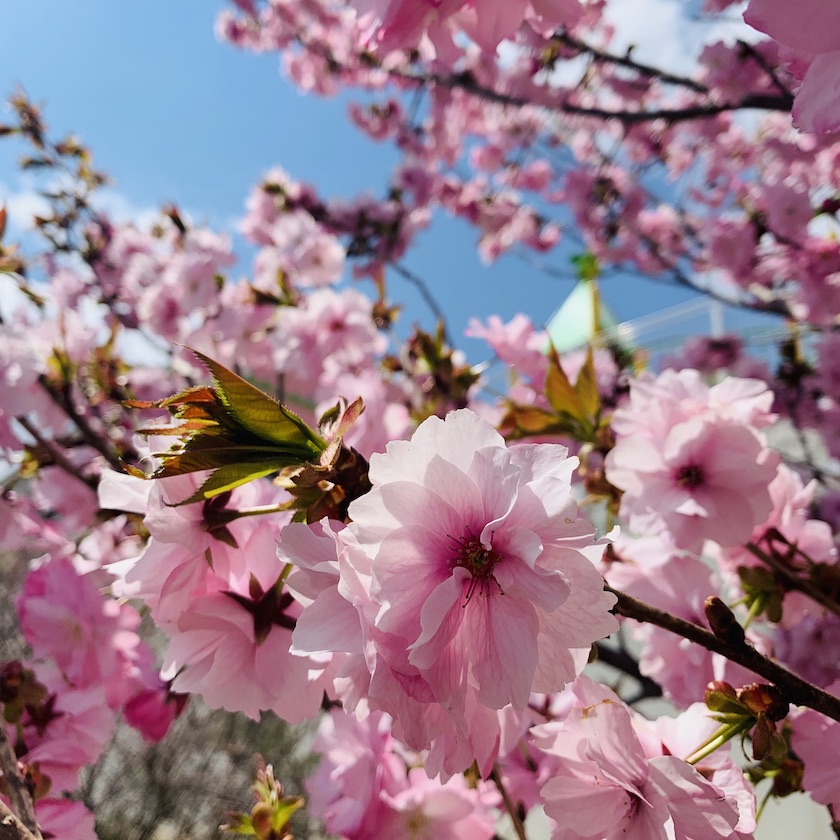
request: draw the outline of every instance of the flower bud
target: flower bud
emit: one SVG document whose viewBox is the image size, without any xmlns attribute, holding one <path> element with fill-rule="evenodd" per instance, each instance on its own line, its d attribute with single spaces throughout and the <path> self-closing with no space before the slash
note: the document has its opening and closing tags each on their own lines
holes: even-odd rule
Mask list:
<svg viewBox="0 0 840 840">
<path fill-rule="evenodd" d="M 704 611 L 711 630 L 718 639 L 732 646 L 743 646 L 745 642 L 745 632 L 727 605 L 718 596 L 709 596 L 704 603 Z"/>
</svg>

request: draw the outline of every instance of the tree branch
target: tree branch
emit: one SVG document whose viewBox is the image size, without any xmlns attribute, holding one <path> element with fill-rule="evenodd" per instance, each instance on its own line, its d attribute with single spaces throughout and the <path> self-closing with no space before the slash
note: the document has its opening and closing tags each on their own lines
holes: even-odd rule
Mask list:
<svg viewBox="0 0 840 840">
<path fill-rule="evenodd" d="M 120 471 L 124 469 L 119 458 L 106 444 L 90 425 L 85 417 L 78 411 L 73 403 L 70 383 L 63 384 L 60 393 L 53 389 L 43 375 L 39 379 L 40 384 L 55 403 L 68 417 L 76 426 L 86 443 L 101 454 L 114 470 Z"/>
<path fill-rule="evenodd" d="M 662 108 L 653 110 L 625 111 L 583 106 L 563 101 L 555 103 L 535 102 L 521 96 L 504 93 L 479 84 L 468 72 L 451 76 L 432 72 L 426 73 L 394 69 L 386 71 L 394 77 L 422 84 L 432 83 L 448 89 L 460 89 L 495 103 L 517 107 L 529 106 L 562 113 L 605 120 L 615 119 L 627 126 L 662 119 L 671 123 L 712 117 L 722 113 L 750 109 L 785 112 L 790 111 L 793 101 L 792 96 L 765 94 L 751 94 L 736 102 L 702 102 L 678 108 Z"/>
<path fill-rule="evenodd" d="M 624 57 L 602 51 L 579 40 L 567 33 L 554 34 L 555 39 L 580 52 L 587 54 L 600 63 L 607 63 L 633 70 L 643 76 L 669 84 L 688 88 L 699 93 L 708 93 L 709 90 L 707 86 L 688 77 L 678 76 L 659 68 L 636 61 L 630 57 L 630 51 Z"/>
<path fill-rule="evenodd" d="M 24 415 L 16 418 L 21 427 L 32 437 L 37 445 L 46 452 L 53 461 L 54 465 L 58 467 L 68 474 L 85 484 L 91 489 L 95 491 L 98 483 L 94 477 L 84 475 L 78 466 L 68 459 L 60 447 L 55 442 L 44 437 Z"/>
<path fill-rule="evenodd" d="M 624 650 L 612 648 L 601 642 L 596 642 L 597 660 L 613 668 L 630 677 L 640 684 L 641 694 L 636 700 L 651 697 L 659 697 L 663 695 L 662 687 L 652 679 L 642 674 L 639 669 L 638 662 Z"/>
<path fill-rule="evenodd" d="M 764 552 L 759 547 L 752 543 L 748 543 L 745 547 L 757 558 L 773 570 L 776 575 L 784 580 L 785 585 L 790 589 L 798 591 L 836 615 L 840 618 L 840 605 L 835 601 L 818 586 L 808 579 L 800 577 L 796 572 L 771 553 Z"/>
<path fill-rule="evenodd" d="M 436 317 L 442 326 L 444 339 L 447 344 L 451 344 L 445 313 L 425 282 L 421 277 L 401 264 L 394 262 L 390 262 L 391 267 L 404 279 L 415 286 L 424 301 L 432 312 Z"/>
<path fill-rule="evenodd" d="M 36 837 L 1 800 L 0 803 L 0 840 L 38 840 L 40 834 Z"/>
<path fill-rule="evenodd" d="M 3 832 L 8 829 L 15 832 L 5 835 L 11 840 L 22 838 L 26 840 L 42 840 L 42 836 L 37 826 L 32 798 L 19 770 L 18 762 L 4 726 L 0 726 L 0 768 L 12 806 L 17 815 L 11 813 L 3 814 L 0 823 L 0 840 L 4 838 Z M 15 819 L 11 824 L 8 819 L 9 814 Z M 21 823 L 25 834 L 16 826 Z"/>
<path fill-rule="evenodd" d="M 840 699 L 814 686 L 792 672 L 758 652 L 748 641 L 737 645 L 724 642 L 709 631 L 691 622 L 677 617 L 606 585 L 606 590 L 614 594 L 618 599 L 614 609 L 617 614 L 655 625 L 688 639 L 739 664 L 770 681 L 781 691 L 788 702 L 809 707 L 840 723 Z"/>
</svg>

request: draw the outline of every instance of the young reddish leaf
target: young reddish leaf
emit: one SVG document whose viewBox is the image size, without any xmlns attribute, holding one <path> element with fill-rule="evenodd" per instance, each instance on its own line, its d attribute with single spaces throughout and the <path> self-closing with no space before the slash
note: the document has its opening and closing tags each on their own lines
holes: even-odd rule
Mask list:
<svg viewBox="0 0 840 840">
<path fill-rule="evenodd" d="M 545 386 L 545 395 L 552 408 L 558 413 L 565 412 L 576 418 L 581 418 L 584 412 L 578 395 L 562 367 L 557 352 L 552 346 L 549 351 L 549 364 Z"/>
<path fill-rule="evenodd" d="M 592 349 L 591 345 L 588 349 L 586 360 L 579 373 L 575 384 L 575 388 L 582 410 L 582 415 L 578 418 L 594 425 L 600 410 L 600 396 L 598 390 Z"/>
</svg>

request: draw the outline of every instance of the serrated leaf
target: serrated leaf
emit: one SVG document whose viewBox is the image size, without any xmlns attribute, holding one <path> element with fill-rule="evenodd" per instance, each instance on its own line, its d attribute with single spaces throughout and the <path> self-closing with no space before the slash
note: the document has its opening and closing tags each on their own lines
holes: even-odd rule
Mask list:
<svg viewBox="0 0 840 840">
<path fill-rule="evenodd" d="M 521 436 L 536 435 L 547 433 L 556 425 L 556 416 L 551 413 L 537 407 L 529 406 L 510 405 L 508 411 L 500 425 L 502 429 L 510 429 Z"/>
<path fill-rule="evenodd" d="M 153 478 L 163 478 L 225 467 L 235 464 L 251 465 L 260 464 L 266 465 L 270 463 L 275 465 L 275 470 L 300 464 L 301 459 L 293 453 L 284 453 L 268 447 L 231 447 L 195 450 L 179 450 L 175 452 L 157 453 L 156 457 L 164 459 L 163 465 L 155 471 Z"/>
<path fill-rule="evenodd" d="M 193 351 L 210 371 L 216 384 L 218 396 L 241 426 L 256 436 L 280 445 L 292 446 L 310 455 L 318 455 L 328 445 L 317 435 L 295 414 L 283 406 L 275 399 L 236 374 L 198 351 Z"/>
<path fill-rule="evenodd" d="M 190 497 L 173 505 L 180 506 L 206 500 L 234 489 L 251 481 L 265 477 L 283 468 L 286 464 L 266 460 L 261 463 L 233 463 L 217 468 Z"/>
</svg>

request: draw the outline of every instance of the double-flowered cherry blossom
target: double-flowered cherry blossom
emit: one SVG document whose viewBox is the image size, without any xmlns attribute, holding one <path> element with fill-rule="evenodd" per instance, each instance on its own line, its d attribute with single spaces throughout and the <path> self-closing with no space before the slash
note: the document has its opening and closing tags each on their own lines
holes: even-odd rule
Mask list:
<svg viewBox="0 0 840 840">
<path fill-rule="evenodd" d="M 699 550 L 704 539 L 712 539 L 724 547 L 737 545 L 749 539 L 752 529 L 766 518 L 774 505 L 767 487 L 775 476 L 780 458 L 768 448 L 759 430 L 772 420 L 768 412 L 773 395 L 761 381 L 730 378 L 712 387 L 705 385 L 697 371 L 687 370 L 676 372 L 668 370 L 656 378 L 648 375 L 632 382 L 629 404 L 615 412 L 613 424 L 618 443 L 606 458 L 607 479 L 624 492 L 620 509 L 631 530 L 640 533 L 667 533 L 677 548 Z"/>
<path fill-rule="evenodd" d="M 367 694 L 372 704 L 392 714 L 410 746 L 419 749 L 446 742 L 444 769 L 450 773 L 468 766 L 479 755 L 481 765 L 491 761 L 498 747 L 499 723 L 495 709 L 527 707 L 531 691 L 557 692 L 581 671 L 593 642 L 613 632 L 617 623 L 609 611 L 613 602 L 593 564 L 602 552 L 590 523 L 579 517 L 570 484 L 577 461 L 560 445 L 508 445 L 492 426 L 468 409 L 423 422 L 410 441 L 391 442 L 385 454 L 372 456 L 370 474 L 373 490 L 350 505 L 351 524 L 345 531 L 329 533 L 324 526 L 287 526 L 281 537 L 280 556 L 307 569 L 308 600 L 294 642 L 302 651 L 347 650 L 354 637 L 361 640 L 366 668 L 353 671 L 357 695 Z M 317 537 L 322 543 L 317 565 L 305 543 Z M 317 609 L 320 621 L 307 623 L 307 610 Z M 297 533 L 308 527 L 312 537 Z"/>
<path fill-rule="evenodd" d="M 664 730 L 660 735 L 646 722 L 642 724 L 610 689 L 583 678 L 574 685 L 575 705 L 563 721 L 540 725 L 533 730 L 539 747 L 560 759 L 553 776 L 542 788 L 547 813 L 555 822 L 552 840 L 708 840 L 737 837 L 736 830 L 753 830 L 755 822 L 748 803 L 740 814 L 739 802 L 745 790 L 743 783 L 732 785 L 728 773 L 735 766 L 725 758 L 715 759 L 702 773 L 668 749 L 683 740 Z M 696 721 L 689 724 L 699 744 L 709 728 L 696 727 Z M 721 788 L 716 777 L 719 770 L 721 778 Z"/>
</svg>

